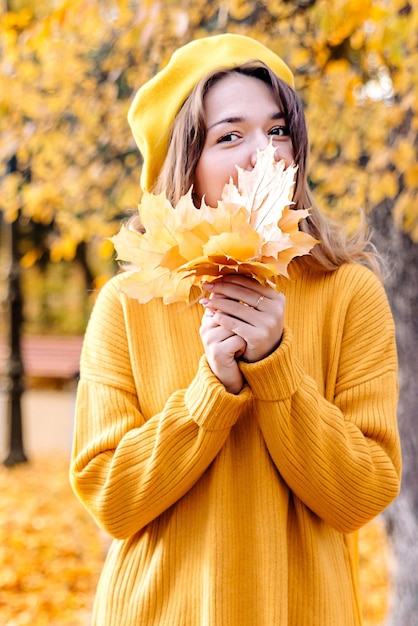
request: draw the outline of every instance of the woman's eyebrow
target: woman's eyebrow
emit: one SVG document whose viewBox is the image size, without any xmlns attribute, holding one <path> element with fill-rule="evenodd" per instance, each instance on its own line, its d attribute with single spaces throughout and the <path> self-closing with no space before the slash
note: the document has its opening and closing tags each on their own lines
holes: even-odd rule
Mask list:
<svg viewBox="0 0 418 626">
<path fill-rule="evenodd" d="M 209 126 L 207 130 L 209 130 L 219 125 L 229 123 L 239 123 L 244 122 L 245 118 L 237 116 L 235 117 L 230 117 L 222 119 L 214 123 L 210 126 Z"/>
<path fill-rule="evenodd" d="M 222 120 L 217 121 L 207 128 L 207 132 L 208 131 L 215 127 L 219 125 L 231 123 L 229 124 L 244 122 L 246 118 L 241 116 L 232 116 L 234 117 L 229 117 L 221 119 Z M 271 115 L 269 119 L 272 120 L 284 120 L 284 114 L 280 111 Z"/>
</svg>

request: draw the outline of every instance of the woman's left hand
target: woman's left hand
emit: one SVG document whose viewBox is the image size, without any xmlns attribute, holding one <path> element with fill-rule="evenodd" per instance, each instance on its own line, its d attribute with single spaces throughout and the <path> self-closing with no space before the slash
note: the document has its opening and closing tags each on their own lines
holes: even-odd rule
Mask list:
<svg viewBox="0 0 418 626">
<path fill-rule="evenodd" d="M 213 282 L 204 284 L 204 289 L 210 293 L 209 297 L 201 300 L 202 305 L 213 312 L 213 321 L 228 330 L 241 337 L 246 343 L 246 348 L 242 356 L 243 360 L 250 362 L 255 362 L 264 358 L 273 352 L 280 343 L 283 331 L 285 306 L 285 298 L 283 294 L 277 292 L 272 288 L 260 285 L 255 279 L 240 275 L 228 275 Z"/>
</svg>

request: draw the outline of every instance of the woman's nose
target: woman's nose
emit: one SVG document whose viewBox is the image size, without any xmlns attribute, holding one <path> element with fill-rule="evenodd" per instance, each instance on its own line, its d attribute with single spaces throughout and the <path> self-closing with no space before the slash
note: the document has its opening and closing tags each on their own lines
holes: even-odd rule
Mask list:
<svg viewBox="0 0 418 626">
<path fill-rule="evenodd" d="M 255 151 L 251 153 L 250 158 L 250 168 L 251 170 L 254 169 L 257 159 L 257 148 Z"/>
<path fill-rule="evenodd" d="M 262 150 L 266 148 L 268 144 L 268 140 L 267 138 L 264 145 L 258 145 L 253 151 L 250 156 L 250 165 L 249 169 L 253 169 L 254 168 L 257 161 L 257 150 Z M 280 148 L 277 148 L 274 153 L 274 158 L 276 162 L 278 162 L 283 158 L 280 153 Z"/>
<path fill-rule="evenodd" d="M 249 159 L 249 163 L 250 169 L 254 168 L 257 161 L 257 152 L 266 149 L 269 142 L 269 138 L 264 135 L 258 137 L 253 143 L 251 150 Z"/>
</svg>

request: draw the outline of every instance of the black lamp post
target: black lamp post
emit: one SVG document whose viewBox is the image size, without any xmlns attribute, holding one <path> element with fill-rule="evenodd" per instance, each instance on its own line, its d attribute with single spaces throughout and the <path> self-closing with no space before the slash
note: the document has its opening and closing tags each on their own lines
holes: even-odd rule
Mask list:
<svg viewBox="0 0 418 626">
<path fill-rule="evenodd" d="M 5 241 L 8 247 L 8 259 L 9 265 L 7 275 L 8 290 L 7 299 L 7 317 L 9 337 L 6 377 L 7 406 L 8 442 L 8 452 L 3 464 L 8 467 L 28 461 L 24 451 L 21 400 L 24 389 L 23 378 L 23 362 L 21 352 L 21 330 L 23 319 L 23 302 L 21 288 L 21 276 L 19 259 L 18 238 L 19 222 L 18 218 L 11 223 L 3 223 L 5 230 Z M 17 170 L 17 158 L 13 156 L 8 165 L 8 174 Z"/>
<path fill-rule="evenodd" d="M 5 232 L 4 240 L 8 248 L 7 253 L 8 264 L 7 283 L 8 287 L 7 296 L 8 347 L 9 349 L 7 362 L 6 381 L 7 402 L 8 452 L 3 464 L 9 467 L 27 461 L 23 445 L 23 434 L 21 400 L 24 388 L 23 381 L 23 362 L 21 354 L 21 330 L 23 319 L 23 302 L 21 288 L 21 279 L 18 244 L 19 215 L 16 220 L 11 223 L 2 222 Z M 17 159 L 14 155 L 9 161 L 7 173 L 17 172 Z M 5 13 L 10 9 L 9 0 L 3 0 L 3 9 Z"/>
</svg>

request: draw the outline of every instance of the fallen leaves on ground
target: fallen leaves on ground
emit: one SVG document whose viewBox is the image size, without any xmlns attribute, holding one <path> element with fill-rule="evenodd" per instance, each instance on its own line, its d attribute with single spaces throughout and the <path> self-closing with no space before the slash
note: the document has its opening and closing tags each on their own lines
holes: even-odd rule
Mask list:
<svg viewBox="0 0 418 626">
<path fill-rule="evenodd" d="M 385 623 L 389 608 L 390 592 L 390 547 L 387 540 L 384 524 L 382 518 L 377 518 L 360 530 L 359 536 L 360 580 L 360 592 L 363 609 L 364 622 L 363 626 L 381 626 Z"/>
<path fill-rule="evenodd" d="M 10 469 L 0 467 L 0 625 L 9 626 L 88 626 L 95 589 L 109 540 L 97 527 L 75 497 L 68 482 L 68 460 L 64 458 L 37 459 Z M 383 524 L 378 518 L 360 531 L 360 584 L 365 626 L 382 626 L 387 609 L 389 592 L 388 551 Z"/>
<path fill-rule="evenodd" d="M 105 553 L 105 538 L 76 499 L 68 483 L 68 460 L 60 458 L 47 460 L 41 460 L 7 469 L 0 466 L 0 625 L 5 626 L 87 626 L 90 622 L 92 600 Z"/>
</svg>

